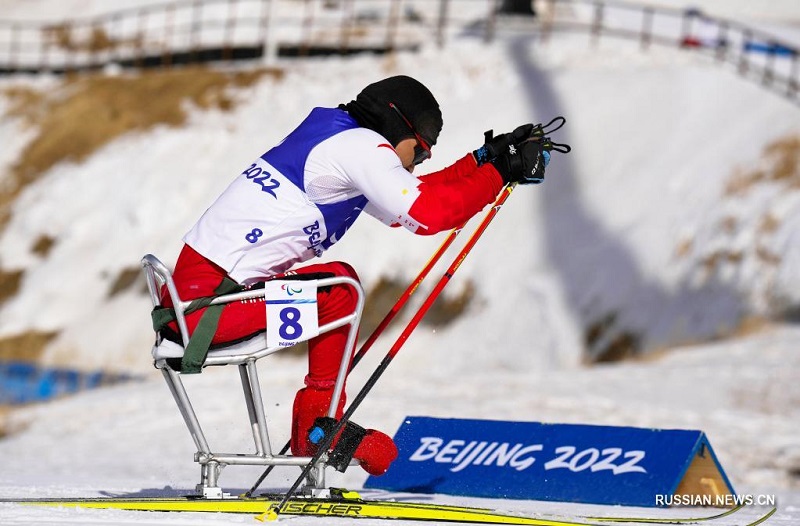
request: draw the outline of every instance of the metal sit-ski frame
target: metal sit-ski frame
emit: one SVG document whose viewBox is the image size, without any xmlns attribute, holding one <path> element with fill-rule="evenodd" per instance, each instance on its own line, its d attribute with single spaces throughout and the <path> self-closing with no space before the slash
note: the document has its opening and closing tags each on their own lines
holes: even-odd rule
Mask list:
<svg viewBox="0 0 800 526">
<path fill-rule="evenodd" d="M 170 367 L 167 360 L 171 358 L 181 358 L 189 339 L 184 313 L 190 302 L 180 299 L 169 269 L 155 256 L 148 254 L 141 260 L 152 302 L 156 307 L 161 305 L 161 290 L 164 285 L 172 301 L 183 346 L 164 338 L 158 332 L 152 352 L 155 366 L 161 371 L 197 448 L 194 460 L 201 466 L 201 481 L 195 489 L 206 498 L 223 498 L 224 494 L 218 482 L 221 469 L 228 465 L 294 466 L 305 467 L 313 458 L 273 454 L 267 427 L 267 422 L 256 365 L 258 360 L 282 350 L 287 347 L 267 347 L 265 332 L 243 342 L 209 351 L 204 366 L 237 365 L 241 380 L 255 446 L 255 453 L 226 453 L 212 452 L 183 384 L 180 373 Z M 324 333 L 349 324 L 348 337 L 327 416 L 334 417 L 340 400 L 354 349 L 364 302 L 364 293 L 359 281 L 349 277 L 332 277 L 316 280 L 317 287 L 345 284 L 354 288 L 358 298 L 356 308 L 348 315 L 319 327 L 319 332 Z M 308 493 L 324 495 L 324 480 L 325 458 L 324 454 L 310 470 L 306 486 Z M 264 298 L 265 292 L 263 288 L 219 296 L 211 304 L 222 304 L 257 298 Z"/>
</svg>

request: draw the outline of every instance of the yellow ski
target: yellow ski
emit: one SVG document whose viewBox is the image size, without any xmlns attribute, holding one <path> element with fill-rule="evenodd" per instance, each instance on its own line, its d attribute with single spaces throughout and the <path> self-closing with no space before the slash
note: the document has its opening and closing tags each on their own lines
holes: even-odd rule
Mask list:
<svg viewBox="0 0 800 526">
<path fill-rule="evenodd" d="M 610 523 L 622 523 L 676 524 L 699 523 L 722 518 L 744 509 L 742 505 L 714 515 L 688 518 L 672 517 L 586 517 L 582 518 L 532 517 L 500 512 L 487 508 L 386 500 L 365 500 L 352 493 L 345 492 L 343 496 L 331 498 L 313 498 L 299 497 L 291 499 L 280 509 L 278 515 L 407 520 L 481 524 L 500 524 L 538 526 L 606 526 Z M 91 498 L 0 500 L 25 505 L 53 507 L 107 509 L 164 512 L 204 512 L 250 514 L 262 520 L 275 515 L 276 508 L 282 499 L 281 495 L 247 498 L 235 497 L 220 499 L 210 499 L 190 497 L 154 498 Z M 763 523 L 774 513 L 775 509 L 747 526 L 753 526 Z"/>
<path fill-rule="evenodd" d="M 378 501 L 354 499 L 293 498 L 280 509 L 280 515 L 383 519 L 392 519 L 468 523 L 543 526 L 597 526 L 597 522 L 583 522 L 557 519 L 528 517 L 502 513 L 489 509 L 425 503 L 414 503 L 395 501 Z M 234 498 L 214 500 L 210 499 L 176 498 L 100 498 L 36 500 L 14 501 L 21 504 L 39 506 L 129 510 L 136 511 L 183 512 L 208 512 L 249 514 L 264 516 L 281 501 L 281 497 L 259 497 L 250 499 Z"/>
</svg>

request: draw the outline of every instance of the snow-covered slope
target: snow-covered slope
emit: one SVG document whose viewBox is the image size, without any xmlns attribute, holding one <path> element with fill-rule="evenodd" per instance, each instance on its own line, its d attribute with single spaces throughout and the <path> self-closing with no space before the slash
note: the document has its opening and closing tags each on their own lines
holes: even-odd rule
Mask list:
<svg viewBox="0 0 800 526">
<path fill-rule="evenodd" d="M 448 331 L 454 341 L 473 341 L 478 349 L 519 341 L 533 347 L 529 364 L 576 363 L 581 330 L 611 315 L 618 316 L 614 330 L 636 333 L 650 347 L 712 336 L 735 327 L 743 313 L 774 314 L 774 302 L 798 303 L 797 243 L 793 243 L 798 196 L 775 183 L 734 199 L 723 191 L 735 168 L 756 166 L 764 144 L 796 131 L 797 107 L 700 59 L 659 49 L 644 55 L 617 44 L 595 52 L 570 39 L 538 47 L 520 40 L 486 46 L 468 40 L 444 50 L 395 57 L 318 60 L 289 66 L 282 80 L 267 79 L 237 96 L 245 101 L 231 113 L 212 111 L 193 114 L 190 126 L 127 136 L 102 149 L 84 164 L 59 164 L 24 192 L 14 205 L 12 220 L 0 239 L 4 268 L 25 268 L 20 294 L 2 306 L 2 335 L 33 329 L 62 331 L 47 352 L 46 361 L 125 369 L 136 363 L 148 342 L 147 299 L 138 289 L 107 299 L 110 281 L 149 251 L 171 264 L 178 253 L 181 237 L 233 175 L 292 128 L 310 107 L 348 101 L 364 84 L 383 74 L 411 73 L 426 82 L 442 100 L 446 128 L 429 169 L 442 166 L 478 145 L 483 128 L 511 129 L 523 115 L 544 120 L 561 113 L 570 121 L 560 137 L 574 145 L 574 153 L 554 160 L 545 186 L 519 190 L 458 276 L 478 284 L 479 303 L 468 317 Z M 409 280 L 437 245 L 439 239 L 418 239 L 406 232 L 387 229 L 363 220 L 326 257 L 352 261 L 368 286 L 383 274 Z M 704 273 L 703 262 L 717 250 L 748 250 L 766 213 L 776 217 L 776 230 L 759 242 L 782 259 L 777 266 L 748 257 L 729 272 Z M 31 244 L 44 233 L 58 241 L 46 259 L 31 253 Z M 720 222 L 731 215 L 736 219 L 737 229 L 727 237 L 717 235 Z M 509 316 L 502 303 L 524 306 L 530 317 Z M 3 132 L 19 145 L 14 123 L 5 123 Z M 493 291 L 503 289 L 513 297 L 496 298 Z M 688 254 L 676 255 L 680 246 L 689 246 Z M 502 342 L 495 328 L 503 325 Z M 513 352 L 507 362 L 521 359 Z M 775 277 L 765 284 L 765 272 Z"/>
<path fill-rule="evenodd" d="M 633 333 L 652 349 L 729 334 L 744 314 L 777 315 L 800 302 L 800 191 L 779 182 L 758 185 L 739 195 L 724 190 L 737 171 L 759 168 L 763 148 L 772 141 L 800 131 L 800 108 L 702 57 L 656 48 L 645 54 L 628 44 L 604 41 L 598 50 L 587 47 L 585 37 L 556 36 L 546 45 L 513 37 L 487 45 L 465 38 L 416 54 L 312 60 L 288 64 L 283 79 L 268 78 L 235 96 L 244 101 L 231 112 L 193 112 L 189 126 L 179 129 L 160 128 L 113 142 L 80 165 L 59 164 L 21 195 L 0 241 L 2 268 L 25 268 L 20 294 L 0 307 L 0 337 L 33 328 L 60 332 L 43 357 L 47 362 L 127 371 L 147 378 L 143 383 L 119 386 L 15 413 L 10 419 L 21 431 L 0 442 L 0 452 L 7 460 L 0 478 L 3 496 L 29 496 L 32 492 L 81 494 L 102 489 L 125 492 L 169 486 L 187 488 L 196 482 L 191 443 L 165 387 L 150 364 L 149 300 L 135 287 L 108 300 L 110 280 L 149 251 L 174 264 L 182 235 L 239 170 L 281 138 L 314 106 L 349 101 L 368 81 L 403 72 L 423 80 L 439 98 L 445 117 L 443 136 L 425 170 L 441 167 L 479 145 L 484 129 L 506 130 L 525 120 L 565 115 L 569 123 L 557 138 L 573 145 L 573 154 L 554 157 L 543 186 L 518 188 L 449 286 L 455 294 L 469 280 L 477 286 L 477 298 L 465 316 L 443 329 L 418 328 L 358 416 L 360 422 L 392 432 L 406 414 L 704 428 L 738 489 L 784 494 L 783 523 L 797 519 L 798 419 L 798 329 L 781 325 L 745 339 L 723 340 L 639 362 L 581 369 L 585 328 L 614 315 L 607 337 Z M 410 281 L 441 241 L 386 228 L 365 217 L 325 257 L 351 261 L 368 287 L 384 275 Z M 196 390 L 217 431 L 236 446 L 248 441 L 235 374 L 204 372 Z M 302 380 L 304 361 L 281 356 L 270 369 L 275 425 L 286 430 L 292 394 Z M 0 121 L 0 167 L 9 167 L 28 138 L 17 122 Z M 391 330 L 350 382 L 357 389 L 397 333 Z M 17 522 L 76 521 L 80 514 L 38 515 L 5 507 Z M 46 259 L 32 254 L 30 244 L 43 233 L 59 240 Z M 224 476 L 235 485 L 248 486 L 258 473 L 229 471 Z M 52 79 L 0 79 L 0 88 L 19 83 L 48 84 Z M 356 487 L 364 478 L 349 472 L 341 483 Z M 800 17 L 785 1 L 780 15 Z M 723 2 L 743 10 L 754 2 Z M 109 524 L 128 517 L 111 514 Z M 769 215 L 772 229 L 760 228 Z M 764 249 L 779 258 L 764 260 Z"/>
<path fill-rule="evenodd" d="M 536 366 L 577 363 L 584 331 L 612 315 L 617 318 L 608 334 L 631 333 L 649 348 L 726 334 L 745 313 L 772 315 L 800 299 L 796 261 L 800 244 L 795 242 L 798 193 L 778 183 L 761 186 L 741 196 L 726 196 L 724 189 L 736 169 L 756 167 L 765 144 L 797 131 L 797 107 L 699 58 L 657 48 L 645 55 L 620 44 L 592 52 L 579 41 L 561 38 L 539 47 L 521 40 L 500 41 L 490 46 L 464 40 L 443 51 L 429 49 L 418 55 L 319 60 L 290 65 L 283 80 L 268 79 L 236 95 L 245 101 L 229 114 L 216 111 L 194 113 L 188 127 L 127 136 L 108 145 L 82 164 L 60 164 L 24 191 L 14 205 L 12 220 L 0 238 L 3 268 L 25 268 L 20 294 L 2 305 L 1 336 L 32 329 L 61 331 L 44 356 L 48 362 L 123 369 L 136 365 L 150 338 L 146 297 L 136 288 L 108 299 L 111 280 L 149 251 L 172 265 L 179 249 L 181 237 L 234 174 L 288 132 L 313 105 L 333 105 L 350 99 L 366 83 L 384 74 L 412 73 L 440 94 L 446 126 L 429 169 L 444 166 L 478 144 L 484 128 L 512 129 L 522 117 L 545 120 L 562 113 L 569 123 L 558 138 L 571 143 L 575 153 L 556 157 L 543 187 L 519 189 L 460 272 L 452 290 L 468 280 L 478 284 L 478 298 L 469 315 L 438 337 L 449 349 L 469 340 L 479 362 L 484 348 L 525 346 L 526 351 L 493 356 L 492 360 Z M 440 241 L 386 228 L 364 219 L 325 257 L 352 261 L 368 286 L 383 275 L 410 280 Z M 743 259 L 708 271 L 707 260 L 717 252 L 742 251 Z M 32 253 L 31 244 L 43 233 L 57 240 L 46 259 Z M 757 239 L 758 228 L 768 214 L 776 220 L 773 231 Z M 755 252 L 756 243 L 778 256 L 778 262 L 763 262 Z M 720 223 L 732 216 L 734 231 L 720 233 Z M 510 316 L 509 304 L 530 316 Z M 5 133 L 14 138 L 14 123 L 4 124 Z"/>
</svg>

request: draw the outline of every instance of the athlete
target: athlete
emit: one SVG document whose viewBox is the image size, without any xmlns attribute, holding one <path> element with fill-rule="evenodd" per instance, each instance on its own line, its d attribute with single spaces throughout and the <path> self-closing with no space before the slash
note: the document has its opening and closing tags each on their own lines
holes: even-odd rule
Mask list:
<svg viewBox="0 0 800 526">
<path fill-rule="evenodd" d="M 415 166 L 430 158 L 443 124 L 439 105 L 429 89 L 409 76 L 393 76 L 368 85 L 353 101 L 334 108 L 314 108 L 304 121 L 281 142 L 250 164 L 224 191 L 186 235 L 173 275 L 180 297 L 189 300 L 212 295 L 226 277 L 247 288 L 271 279 L 288 277 L 315 279 L 331 276 L 347 276 L 358 279 L 354 268 L 343 262 L 313 264 L 294 269 L 294 265 L 319 256 L 342 237 L 363 211 L 391 226 L 402 226 L 419 235 L 430 235 L 456 227 L 490 204 L 508 182 L 541 182 L 549 155 L 539 142 L 527 140 L 534 125 L 528 124 L 492 139 L 443 170 L 419 177 L 412 176 Z M 347 337 L 347 325 L 309 340 L 308 373 L 294 400 L 290 451 L 295 455 L 312 456 L 316 448 L 307 435 L 317 419 L 327 413 Z M 266 329 L 265 304 L 251 301 L 226 305 L 220 316 L 211 346 L 245 339 Z M 369 474 L 382 475 L 398 454 L 391 437 L 379 431 L 369 429 L 352 455 Z M 318 290 L 318 309 L 320 326 L 353 312 L 357 298 L 349 286 L 341 285 Z M 188 330 L 194 331 L 203 310 L 187 315 Z M 341 416 L 345 401 L 342 395 L 337 418 Z"/>
</svg>

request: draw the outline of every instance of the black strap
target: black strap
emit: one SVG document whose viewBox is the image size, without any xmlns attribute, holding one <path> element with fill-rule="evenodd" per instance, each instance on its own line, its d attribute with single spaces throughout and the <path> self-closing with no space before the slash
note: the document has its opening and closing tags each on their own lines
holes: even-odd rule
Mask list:
<svg viewBox="0 0 800 526">
<path fill-rule="evenodd" d="M 349 465 L 358 447 L 363 440 L 368 431 L 356 423 L 348 420 L 345 424 L 337 443 L 329 454 L 326 464 L 334 468 L 338 471 L 344 473 Z M 330 436 L 335 430 L 338 423 L 336 419 L 326 416 L 316 417 L 313 427 L 309 431 L 308 439 L 314 444 L 318 444 L 324 441 L 325 437 Z"/>
<path fill-rule="evenodd" d="M 326 463 L 338 471 L 344 473 L 349 465 L 358 447 L 363 440 L 367 433 L 366 429 L 353 422 L 348 420 L 345 425 L 338 442 L 331 452 Z"/>
</svg>

